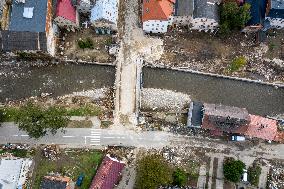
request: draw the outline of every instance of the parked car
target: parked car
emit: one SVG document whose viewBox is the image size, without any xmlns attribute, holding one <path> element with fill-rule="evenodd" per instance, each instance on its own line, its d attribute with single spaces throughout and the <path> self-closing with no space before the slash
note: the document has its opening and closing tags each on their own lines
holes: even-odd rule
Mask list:
<svg viewBox="0 0 284 189">
<path fill-rule="evenodd" d="M 231 136 L 231 140 L 234 141 L 245 141 L 245 137 L 244 136 L 240 136 L 235 135 Z"/>
<path fill-rule="evenodd" d="M 81 173 L 78 178 L 76 182 L 76 186 L 81 186 L 84 178 L 84 174 L 82 173 Z"/>
</svg>

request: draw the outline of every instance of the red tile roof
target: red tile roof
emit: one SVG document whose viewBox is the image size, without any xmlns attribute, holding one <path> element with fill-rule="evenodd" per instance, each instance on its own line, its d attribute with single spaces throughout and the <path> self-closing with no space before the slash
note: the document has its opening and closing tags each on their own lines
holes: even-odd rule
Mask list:
<svg viewBox="0 0 284 189">
<path fill-rule="evenodd" d="M 56 17 L 58 17 L 59 16 L 71 21 L 75 23 L 76 23 L 76 10 L 74 6 L 72 4 L 71 0 L 58 0 L 57 3 L 56 13 Z"/>
<path fill-rule="evenodd" d="M 115 186 L 114 185 L 118 183 L 121 171 L 122 171 L 125 165 L 125 164 L 107 155 L 103 160 L 103 161 L 98 170 L 95 176 L 92 181 L 92 183 L 90 187 L 90 189 L 111 189 Z"/>
<path fill-rule="evenodd" d="M 275 139 L 274 140 L 281 143 L 284 143 L 284 131 L 278 131 L 276 137 L 275 135 Z"/>
<path fill-rule="evenodd" d="M 174 10 L 174 6 L 175 0 L 143 0 L 143 7 L 142 20 L 143 22 L 149 20 L 168 20 L 171 15 L 172 15 Z"/>
<path fill-rule="evenodd" d="M 247 130 L 245 133 L 246 137 L 247 136 L 264 139 L 265 140 L 269 140 L 273 141 L 275 138 L 277 134 L 277 121 L 275 120 L 270 119 L 255 115 L 250 115 L 251 122 L 250 122 Z"/>
</svg>

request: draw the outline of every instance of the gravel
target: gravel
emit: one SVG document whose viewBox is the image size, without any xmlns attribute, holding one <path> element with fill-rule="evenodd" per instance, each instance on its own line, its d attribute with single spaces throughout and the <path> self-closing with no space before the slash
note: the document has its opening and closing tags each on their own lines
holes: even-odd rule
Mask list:
<svg viewBox="0 0 284 189">
<path fill-rule="evenodd" d="M 161 110 L 174 111 L 178 112 L 184 110 L 189 104 L 191 100 L 189 95 L 178 92 L 176 92 L 169 90 L 161 89 L 147 88 L 143 88 L 141 93 L 142 99 L 141 98 L 142 109 L 144 109 L 149 110 L 147 109 L 156 110 Z"/>
</svg>

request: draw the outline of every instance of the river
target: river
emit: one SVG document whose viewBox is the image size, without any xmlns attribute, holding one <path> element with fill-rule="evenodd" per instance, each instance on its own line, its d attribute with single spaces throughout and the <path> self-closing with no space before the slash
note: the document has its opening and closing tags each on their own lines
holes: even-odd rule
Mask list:
<svg viewBox="0 0 284 189">
<path fill-rule="evenodd" d="M 284 113 L 284 87 L 277 89 L 273 86 L 226 79 L 219 78 L 195 74 L 187 72 L 177 71 L 155 68 L 149 68 L 145 67 L 143 70 L 143 77 L 144 87 L 149 88 L 158 88 L 167 89 L 190 94 L 192 99 L 208 103 L 213 103 L 246 108 L 251 113 L 265 116 L 266 115 L 272 115 Z"/>
<path fill-rule="evenodd" d="M 261 115 L 272 115 L 284 113 L 284 88 L 276 88 L 272 86 L 213 77 L 178 71 L 154 68 L 149 68 L 145 67 L 143 70 L 143 87 L 150 88 L 157 88 L 173 90 L 185 93 L 190 94 L 192 99 L 210 103 L 220 103 L 226 105 L 241 107 L 247 108 L 250 113 Z M 0 65 L 0 103 L 9 100 L 16 100 L 32 96 L 37 96 L 43 93 L 52 93 L 52 96 L 58 96 L 72 93 L 78 91 L 88 90 L 105 87 L 113 87 L 115 79 L 115 67 L 111 66 L 105 66 L 85 64 L 65 64 L 51 65 L 44 67 L 18 66 L 15 63 L 10 65 Z"/>
<path fill-rule="evenodd" d="M 16 100 L 32 96 L 37 96 L 43 93 L 52 93 L 52 96 L 58 96 L 72 93 L 73 92 L 93 89 L 105 87 L 113 87 L 115 79 L 115 67 L 109 66 L 105 66 L 85 64 L 65 64 L 51 65 L 43 67 L 19 66 L 16 64 L 12 64 L 10 65 L 0 65 L 0 102 L 3 102 L 7 100 Z"/>
</svg>

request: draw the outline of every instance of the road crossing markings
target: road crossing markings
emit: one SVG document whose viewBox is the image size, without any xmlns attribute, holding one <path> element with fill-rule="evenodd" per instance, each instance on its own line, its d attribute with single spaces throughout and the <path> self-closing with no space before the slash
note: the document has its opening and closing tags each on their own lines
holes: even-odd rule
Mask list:
<svg viewBox="0 0 284 189">
<path fill-rule="evenodd" d="M 91 129 L 91 135 L 87 137 L 91 138 L 90 139 L 90 144 L 91 146 L 96 145 L 94 146 L 100 145 L 101 137 L 101 129 Z"/>
</svg>

